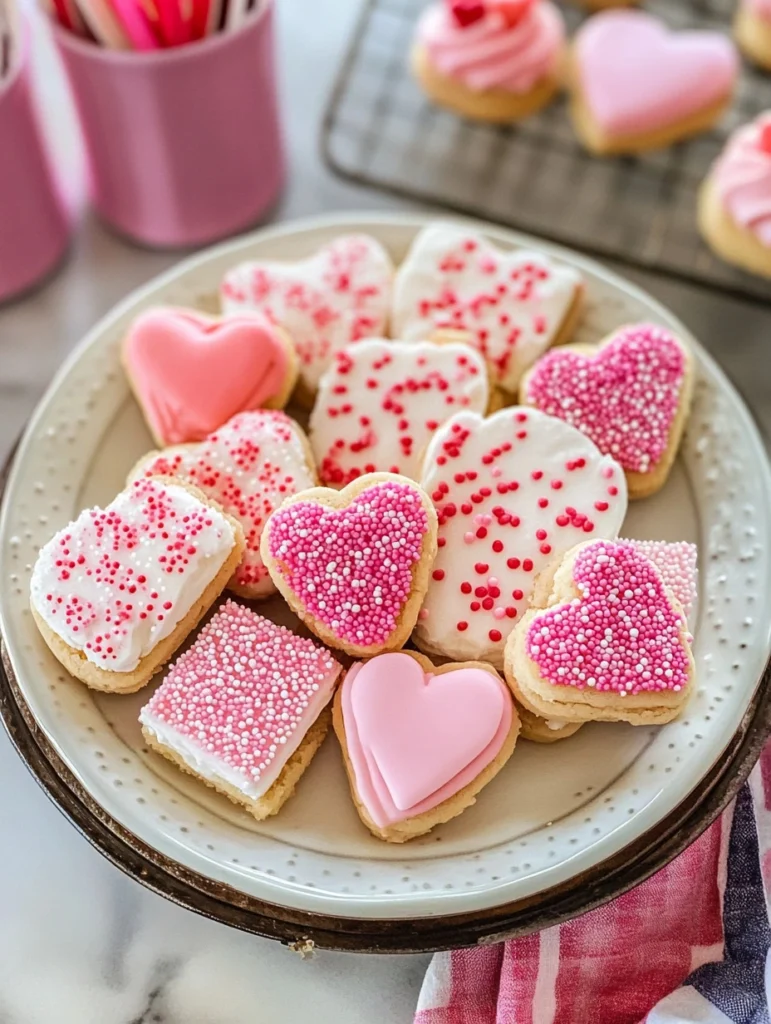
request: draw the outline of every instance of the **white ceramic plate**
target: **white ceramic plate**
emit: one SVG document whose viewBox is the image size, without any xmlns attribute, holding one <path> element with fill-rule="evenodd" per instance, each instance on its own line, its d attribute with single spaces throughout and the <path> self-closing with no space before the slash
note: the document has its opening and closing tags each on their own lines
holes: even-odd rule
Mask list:
<svg viewBox="0 0 771 1024">
<path fill-rule="evenodd" d="M 587 259 L 546 244 L 540 247 L 581 269 L 588 283 L 588 308 L 578 339 L 593 342 L 624 322 L 647 319 L 669 326 L 694 345 L 699 371 L 694 406 L 682 451 L 664 491 L 630 508 L 624 535 L 698 542 L 700 563 L 700 600 L 694 623 L 698 691 L 680 719 L 660 729 L 590 724 L 571 739 L 549 747 L 521 742 L 507 766 L 463 816 L 402 848 L 381 843 L 365 831 L 352 807 L 336 740 L 330 736 L 291 800 L 276 819 L 261 824 L 143 748 L 136 716 L 150 689 L 130 697 L 97 695 L 67 677 L 37 634 L 28 609 L 29 572 L 40 546 L 83 507 L 108 501 L 122 485 L 127 470 L 153 445 L 119 366 L 119 341 L 138 310 L 156 303 L 214 306 L 218 284 L 228 266 L 243 258 L 301 258 L 342 231 L 359 230 L 376 235 L 399 261 L 425 217 L 371 215 L 328 218 L 263 231 L 192 258 L 128 298 L 92 331 L 66 363 L 39 406 L 22 441 L 8 482 L 0 525 L 0 623 L 18 692 L 52 749 L 86 793 L 114 821 L 173 863 L 255 899 L 295 910 L 349 919 L 410 919 L 480 912 L 532 896 L 588 871 L 652 829 L 695 789 L 734 736 L 749 706 L 769 654 L 769 519 L 771 484 L 765 451 L 743 403 L 716 365 L 676 319 L 644 293 Z M 540 244 L 513 232 L 486 226 L 489 236 L 501 245 Z M 278 599 L 263 607 L 282 612 Z"/>
</svg>

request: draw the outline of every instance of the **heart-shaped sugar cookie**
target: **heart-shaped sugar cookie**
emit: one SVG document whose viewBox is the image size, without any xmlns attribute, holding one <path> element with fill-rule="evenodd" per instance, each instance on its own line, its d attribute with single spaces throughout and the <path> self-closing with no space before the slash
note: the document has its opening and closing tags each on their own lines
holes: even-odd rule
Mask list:
<svg viewBox="0 0 771 1024">
<path fill-rule="evenodd" d="M 261 408 L 279 408 L 286 404 L 297 379 L 297 359 L 288 336 L 263 316 L 252 313 L 220 320 L 192 310 L 157 308 L 138 316 L 124 340 L 122 352 L 124 368 L 156 442 L 162 446 L 201 440 L 239 412 Z"/>
<path fill-rule="evenodd" d="M 492 384 L 514 395 L 522 375 L 549 346 L 569 340 L 576 323 L 581 307 L 582 285 L 579 273 L 542 253 L 526 250 L 501 251 L 480 234 L 452 224 L 437 223 L 420 232 L 395 278 L 391 323 L 393 336 L 410 341 L 420 341 L 448 328 L 469 331 L 470 340 L 487 362 Z"/>
<path fill-rule="evenodd" d="M 275 261 L 251 261 L 238 265 L 226 274 L 221 286 L 221 302 L 226 313 L 256 309 L 287 330 L 296 346 L 300 361 L 301 397 L 307 400 L 315 393 L 319 379 L 339 350 L 363 338 L 384 335 L 387 325 L 393 268 L 388 254 L 374 238 L 364 235 L 340 236 L 312 256 L 294 263 Z"/>
<path fill-rule="evenodd" d="M 537 574 L 551 559 L 588 537 L 616 537 L 627 507 L 625 475 L 611 457 L 603 456 L 589 439 L 559 420 L 531 409 L 511 406 L 485 419 L 474 413 L 459 413 L 436 433 L 427 451 L 420 483 L 435 503 L 439 521 L 438 552 L 414 637 L 421 649 L 456 659 L 480 659 L 501 667 L 505 639 L 527 608 Z"/>
<path fill-rule="evenodd" d="M 676 717 L 691 692 L 695 669 L 685 615 L 654 565 L 631 542 L 598 540 L 581 544 L 553 564 L 540 580 L 534 608 L 527 612 L 506 644 L 506 676 L 518 699 L 532 712 L 544 716 L 554 715 L 569 721 L 624 721 L 633 724 L 659 724 Z"/>
<path fill-rule="evenodd" d="M 324 642 L 359 657 L 402 647 L 413 628 L 427 584 L 429 571 L 436 549 L 436 515 L 431 502 L 417 485 L 403 476 L 370 473 L 339 491 L 316 487 L 289 498 L 269 519 L 261 540 L 261 555 L 275 584 L 295 612 Z"/>
<path fill-rule="evenodd" d="M 720 32 L 704 31 L 671 32 L 663 22 L 643 11 L 605 11 L 588 20 L 576 35 L 574 49 L 577 129 L 588 146 L 600 152 L 624 151 L 624 140 L 649 140 L 663 145 L 682 135 L 705 129 L 720 114 L 720 106 L 729 100 L 738 71 L 738 60 L 732 41 Z"/>
<path fill-rule="evenodd" d="M 275 593 L 275 588 L 260 556 L 260 541 L 267 518 L 288 496 L 314 486 L 316 479 L 306 440 L 297 424 L 281 411 L 260 410 L 239 414 L 200 443 L 176 446 L 144 457 L 132 472 L 131 477 L 173 476 L 195 485 L 242 524 L 246 540 L 244 555 L 229 585 L 230 590 L 250 598 L 260 598 Z"/>
<path fill-rule="evenodd" d="M 591 439 L 603 453 L 613 456 L 625 471 L 631 498 L 644 497 L 657 491 L 666 480 L 680 441 L 690 406 L 693 372 L 691 354 L 672 333 L 656 325 L 640 324 L 621 328 L 598 346 L 567 346 L 544 356 L 522 382 L 521 401 L 573 425 Z"/>
<path fill-rule="evenodd" d="M 466 409 L 483 413 L 487 409 L 489 392 L 485 362 L 476 351 L 461 343 L 408 343 L 371 339 L 342 350 L 322 378 L 310 422 L 310 439 L 323 483 L 340 487 L 368 472 L 387 471 L 418 479 L 421 458 L 435 430 L 456 412 Z"/>
<path fill-rule="evenodd" d="M 350 668 L 336 699 L 334 723 L 344 751 L 352 792 L 363 821 L 377 835 L 391 842 L 403 842 L 460 813 L 508 759 L 520 728 L 509 692 L 496 672 L 482 663 L 447 664 L 437 669 L 425 658 L 412 652 L 398 652 L 380 655 Z"/>
</svg>

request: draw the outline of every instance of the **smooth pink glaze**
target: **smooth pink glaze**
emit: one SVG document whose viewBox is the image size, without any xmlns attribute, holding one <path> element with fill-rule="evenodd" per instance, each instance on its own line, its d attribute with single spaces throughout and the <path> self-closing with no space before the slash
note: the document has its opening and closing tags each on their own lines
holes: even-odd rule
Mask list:
<svg viewBox="0 0 771 1024">
<path fill-rule="evenodd" d="M 469 88 L 478 91 L 497 88 L 525 94 L 556 69 L 564 45 L 565 33 L 562 17 L 556 7 L 547 0 L 538 0 L 515 25 L 509 25 L 502 13 L 493 9 L 487 11 L 481 19 L 463 27 L 456 22 L 448 6 L 436 3 L 426 11 L 418 24 L 417 38 L 424 47 L 433 66 L 445 76 L 457 79 Z"/>
<path fill-rule="evenodd" d="M 718 197 L 734 221 L 742 227 L 751 231 L 763 245 L 771 247 L 771 153 L 764 142 L 764 132 L 771 133 L 771 111 L 762 115 L 754 122 L 743 127 L 733 134 L 723 152 L 713 167 L 712 178 Z"/>
<path fill-rule="evenodd" d="M 343 716 L 348 750 L 359 796 L 373 821 L 381 828 L 431 810 L 469 784 L 499 753 L 512 725 L 512 703 L 504 684 L 497 677 L 481 669 L 466 668 L 439 675 L 425 674 L 419 664 L 406 654 L 396 652 L 354 665 L 345 678 L 342 689 Z"/>
<path fill-rule="evenodd" d="M 728 37 L 716 32 L 704 31 L 672 32 L 658 19 L 642 11 L 614 10 L 598 14 L 585 23 L 575 38 L 575 50 L 580 84 L 585 102 L 593 118 L 604 131 L 622 135 L 643 133 L 665 127 L 684 119 L 728 97 L 734 85 L 739 65 L 735 48 Z"/>
<path fill-rule="evenodd" d="M 194 311 L 158 308 L 147 311 L 134 322 L 125 342 L 124 355 L 126 366 L 154 434 L 167 445 L 202 440 L 239 412 L 257 409 L 280 393 L 288 372 L 288 358 L 285 346 L 271 323 L 258 312 L 216 320 Z"/>
</svg>

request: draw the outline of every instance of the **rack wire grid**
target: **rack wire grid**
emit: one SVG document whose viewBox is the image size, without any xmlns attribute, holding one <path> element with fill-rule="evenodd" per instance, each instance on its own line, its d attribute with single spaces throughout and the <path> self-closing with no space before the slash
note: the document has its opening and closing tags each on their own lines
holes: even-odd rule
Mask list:
<svg viewBox="0 0 771 1024">
<path fill-rule="evenodd" d="M 367 0 L 331 96 L 323 123 L 322 150 L 329 168 L 349 180 L 508 225 L 584 251 L 754 300 L 771 301 L 771 283 L 731 267 L 711 254 L 696 228 L 696 196 L 700 184 L 731 131 L 771 106 L 771 77 L 744 64 L 732 108 L 713 132 L 640 157 L 598 158 L 587 154 L 575 139 L 564 98 L 516 126 L 496 126 L 464 119 L 433 105 L 410 76 L 409 59 L 413 30 L 423 4 L 420 0 Z M 653 0 L 646 6 L 674 28 L 711 28 L 729 32 L 736 0 Z M 563 10 L 571 31 L 585 18 L 582 11 L 566 6 Z"/>
</svg>

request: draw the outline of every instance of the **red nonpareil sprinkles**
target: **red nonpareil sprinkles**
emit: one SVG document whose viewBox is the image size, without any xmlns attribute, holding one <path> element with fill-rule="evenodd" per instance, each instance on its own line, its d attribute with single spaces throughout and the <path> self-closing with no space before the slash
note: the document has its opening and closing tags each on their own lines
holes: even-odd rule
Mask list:
<svg viewBox="0 0 771 1024">
<path fill-rule="evenodd" d="M 314 485 L 313 473 L 307 465 L 304 444 L 293 421 L 280 411 L 259 410 L 238 415 L 199 444 L 168 449 L 142 468 L 145 476 L 172 476 L 192 482 L 242 523 L 246 540 L 244 556 L 235 574 L 235 580 L 241 586 L 253 588 L 260 593 L 269 593 L 274 589 L 260 555 L 260 539 L 268 516 L 289 496 Z"/>
<path fill-rule="evenodd" d="M 395 481 L 377 483 L 364 490 L 345 509 L 331 509 L 310 501 L 296 501 L 280 509 L 271 517 L 269 531 L 269 550 L 282 575 L 309 613 L 333 631 L 342 641 L 362 647 L 376 646 L 384 643 L 394 631 L 400 614 L 412 591 L 414 567 L 421 556 L 424 538 L 429 529 L 428 516 L 416 489 Z"/>
<path fill-rule="evenodd" d="M 328 700 L 341 666 L 326 650 L 234 602 L 228 600 L 200 632 L 194 644 L 179 657 L 139 717 L 142 723 L 159 732 L 166 743 L 173 746 L 174 735 L 184 738 L 200 750 L 214 770 L 226 771 L 230 782 L 234 773 L 253 791 L 269 775 L 275 777 Z"/>
<path fill-rule="evenodd" d="M 524 371 L 548 348 L 561 328 L 580 286 L 580 276 L 570 268 L 561 266 L 542 253 L 520 250 L 505 252 L 492 245 L 483 237 L 446 224 L 436 224 L 421 232 L 396 275 L 392 322 L 395 335 L 413 341 L 431 337 L 434 332 L 447 329 L 468 331 L 470 343 L 484 356 L 494 381 L 513 391 Z"/>
<path fill-rule="evenodd" d="M 686 366 L 686 358 L 681 346 L 670 332 L 654 325 L 643 324 L 623 329 L 594 356 L 556 349 L 548 353 L 537 363 L 528 381 L 528 400 L 543 412 L 557 417 L 574 426 L 590 437 L 601 451 L 614 457 L 625 470 L 643 473 L 649 472 L 659 462 L 669 445 L 670 433 L 678 408 Z"/>
<path fill-rule="evenodd" d="M 548 562 L 585 539 L 616 536 L 626 508 L 626 486 L 621 468 L 571 427 L 534 409 L 507 408 L 485 419 L 470 412 L 460 413 L 440 429 L 427 450 L 421 482 L 435 504 L 438 522 L 438 551 L 424 603 L 430 617 L 417 623 L 418 639 L 454 658 L 494 656 L 527 608 L 537 575 Z"/>
<path fill-rule="evenodd" d="M 225 277 L 220 290 L 225 313 L 257 308 L 291 334 L 302 365 L 302 376 L 314 389 L 321 374 L 337 351 L 352 342 L 384 333 L 387 319 L 392 271 L 388 255 L 376 240 L 365 235 L 339 236 L 309 259 L 295 263 L 267 262 L 248 262 L 234 267 Z"/>
<path fill-rule="evenodd" d="M 645 692 L 682 690 L 688 684 L 690 664 L 683 638 L 684 620 L 672 607 L 660 575 L 649 560 L 628 542 L 596 541 L 580 550 L 574 561 L 573 578 L 582 596 L 538 615 L 527 630 L 526 649 L 544 679 L 553 684 L 613 693 L 623 696 Z"/>
<path fill-rule="evenodd" d="M 182 488 L 151 479 L 139 479 L 104 509 L 96 508 L 82 512 L 76 521 L 55 535 L 41 551 L 33 571 L 32 588 L 33 602 L 45 620 L 69 645 L 84 652 L 89 660 L 114 671 L 131 671 L 151 648 L 172 630 L 217 574 L 235 543 L 231 525 L 218 513 Z"/>
<path fill-rule="evenodd" d="M 342 350 L 322 379 L 310 422 L 310 437 L 323 482 L 341 487 L 368 472 L 384 471 L 416 476 L 424 449 L 436 429 L 458 410 L 469 409 L 482 412 L 488 404 L 487 368 L 479 354 L 461 344 L 404 343 L 373 339 Z"/>
</svg>

